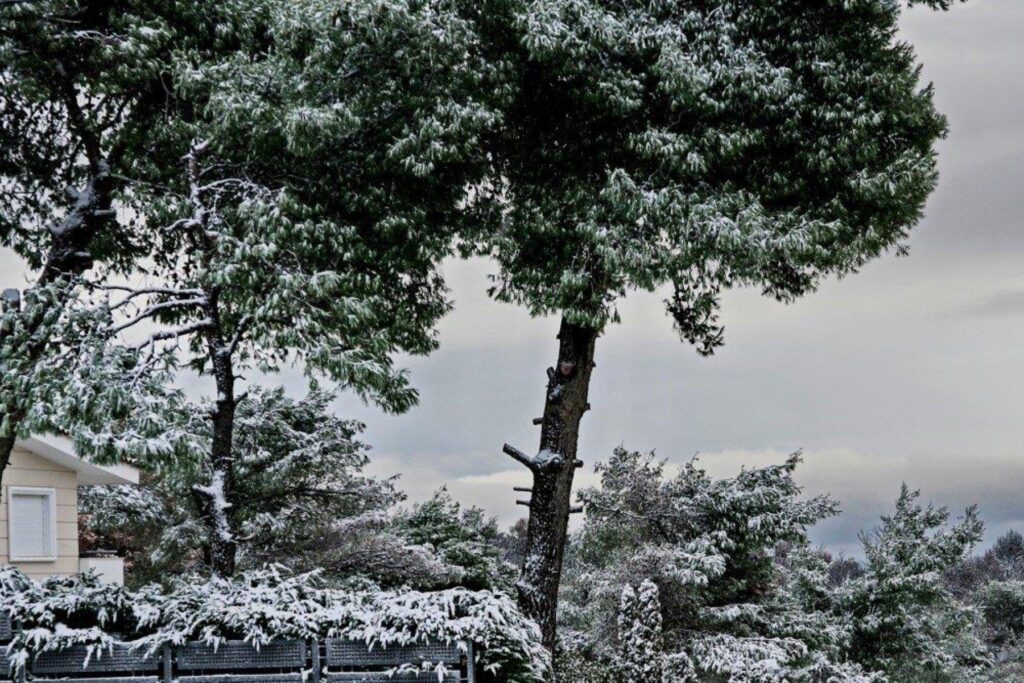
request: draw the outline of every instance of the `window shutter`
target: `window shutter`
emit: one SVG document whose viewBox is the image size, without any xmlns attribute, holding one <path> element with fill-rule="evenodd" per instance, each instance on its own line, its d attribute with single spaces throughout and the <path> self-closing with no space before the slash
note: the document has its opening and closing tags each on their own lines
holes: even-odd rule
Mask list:
<svg viewBox="0 0 1024 683">
<path fill-rule="evenodd" d="M 49 558 L 55 555 L 55 540 L 53 536 L 54 521 L 53 516 L 53 492 L 29 492 L 12 490 L 10 494 L 10 555 L 13 560 L 28 558 Z"/>
</svg>

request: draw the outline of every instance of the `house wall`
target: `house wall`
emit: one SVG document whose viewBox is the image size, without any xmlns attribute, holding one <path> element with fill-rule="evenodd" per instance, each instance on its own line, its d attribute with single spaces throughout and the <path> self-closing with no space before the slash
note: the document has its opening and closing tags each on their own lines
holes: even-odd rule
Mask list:
<svg viewBox="0 0 1024 683">
<path fill-rule="evenodd" d="M 13 564 L 34 580 L 56 575 L 65 576 L 79 571 L 77 509 L 77 476 L 74 471 L 62 467 L 22 449 L 14 448 L 10 464 L 3 475 L 2 489 L 0 493 L 0 565 Z M 8 488 L 18 486 L 51 488 L 56 490 L 58 560 L 50 562 L 10 562 L 8 554 Z"/>
</svg>

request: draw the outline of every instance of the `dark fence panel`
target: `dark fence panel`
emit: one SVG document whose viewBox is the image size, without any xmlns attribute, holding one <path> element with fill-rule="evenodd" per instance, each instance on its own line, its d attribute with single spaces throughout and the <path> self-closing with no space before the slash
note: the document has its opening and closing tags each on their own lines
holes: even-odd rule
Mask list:
<svg viewBox="0 0 1024 683">
<path fill-rule="evenodd" d="M 229 641 L 215 648 L 203 643 L 190 643 L 149 656 L 126 645 L 117 645 L 89 658 L 86 665 L 87 647 L 78 646 L 38 655 L 27 667 L 30 681 L 65 681 L 69 683 L 244 683 L 318 683 L 322 680 L 349 683 L 437 683 L 439 679 L 432 666 L 429 671 L 387 675 L 387 669 L 406 664 L 415 665 L 444 663 L 448 671 L 439 683 L 475 682 L 475 663 L 471 646 L 467 657 L 454 645 L 426 644 L 371 649 L 362 642 L 330 638 L 324 645 L 325 658 L 321 658 L 321 642 L 277 641 L 259 648 L 240 641 Z M 6 644 L 0 641 L 0 682 L 12 681 Z"/>
<path fill-rule="evenodd" d="M 327 682 L 356 683 L 390 683 L 394 682 L 405 683 L 438 683 L 438 677 L 436 673 L 428 672 L 413 674 L 397 674 L 390 676 L 385 672 L 341 672 L 337 673 L 328 673 Z M 449 672 L 441 681 L 441 683 L 458 683 L 463 680 L 457 672 Z"/>
<path fill-rule="evenodd" d="M 423 662 L 437 663 L 442 662 L 450 666 L 458 666 L 462 659 L 462 653 L 457 646 L 444 644 L 420 644 L 404 646 L 392 645 L 385 649 L 377 645 L 371 647 L 360 641 L 332 639 L 326 641 L 326 659 L 328 667 L 342 666 L 351 667 L 393 667 L 409 663 L 418 665 Z"/>
<path fill-rule="evenodd" d="M 0 609 L 0 644 L 10 641 L 13 636 L 11 620 L 9 615 L 6 610 Z"/>
<path fill-rule="evenodd" d="M 161 668 L 160 656 L 156 654 L 149 656 L 138 650 L 133 650 L 125 645 L 117 645 L 110 649 L 105 649 L 89 658 L 86 646 L 76 646 L 59 651 L 42 653 L 31 663 L 31 670 L 37 676 L 41 675 L 79 673 L 159 673 Z"/>
<path fill-rule="evenodd" d="M 181 676 L 176 679 L 179 683 L 294 683 L 303 681 L 303 674 L 298 672 L 287 674 L 233 674 L 190 676 Z"/>
<path fill-rule="evenodd" d="M 258 648 L 248 643 L 240 641 L 228 641 L 216 647 L 200 643 L 188 643 L 176 649 L 177 668 L 182 671 L 217 671 L 302 668 L 307 666 L 307 644 L 302 641 L 276 641 Z"/>
</svg>

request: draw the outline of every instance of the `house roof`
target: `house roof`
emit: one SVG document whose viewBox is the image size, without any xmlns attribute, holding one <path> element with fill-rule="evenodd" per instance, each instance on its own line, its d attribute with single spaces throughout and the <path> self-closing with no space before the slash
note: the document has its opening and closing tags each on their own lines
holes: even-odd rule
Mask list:
<svg viewBox="0 0 1024 683">
<path fill-rule="evenodd" d="M 107 465 L 98 465 L 87 461 L 76 455 L 71 440 L 65 437 L 50 435 L 41 435 L 16 441 L 16 446 L 29 451 L 51 462 L 76 472 L 79 485 L 114 485 L 139 483 L 139 472 L 137 468 L 125 464 Z"/>
</svg>

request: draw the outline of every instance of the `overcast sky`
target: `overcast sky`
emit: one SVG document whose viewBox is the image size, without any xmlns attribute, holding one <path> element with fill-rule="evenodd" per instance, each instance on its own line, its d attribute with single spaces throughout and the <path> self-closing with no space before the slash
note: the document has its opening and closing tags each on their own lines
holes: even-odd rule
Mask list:
<svg viewBox="0 0 1024 683">
<path fill-rule="evenodd" d="M 734 474 L 740 466 L 782 461 L 789 452 L 802 448 L 806 461 L 797 477 L 808 493 L 831 492 L 842 504 L 843 516 L 815 527 L 814 540 L 849 554 L 859 554 L 856 534 L 889 510 L 903 480 L 927 498 L 959 510 L 976 501 L 988 525 L 987 543 L 1009 528 L 1024 529 L 1024 154 L 1024 4 L 1018 0 L 975 0 L 946 14 L 917 9 L 906 14 L 903 31 L 924 62 L 924 78 L 936 83 L 938 108 L 950 117 L 951 136 L 940 145 L 941 181 L 912 240 L 910 258 L 886 258 L 787 307 L 744 290 L 725 295 L 726 347 L 710 359 L 700 358 L 676 337 L 656 295 L 633 295 L 621 305 L 622 321 L 599 340 L 590 411 L 583 421 L 580 452 L 587 465 L 578 478 L 582 486 L 594 481 L 592 463 L 607 458 L 615 445 L 656 452 L 678 465 L 698 453 L 705 468 L 717 475 Z M 420 407 L 401 417 L 386 417 L 347 398 L 339 401 L 339 413 L 366 421 L 377 473 L 402 475 L 401 486 L 417 501 L 444 484 L 462 501 L 479 505 L 508 524 L 520 515 L 511 486 L 529 483 L 528 473 L 500 452 L 504 441 L 526 450 L 535 449 L 538 431 L 530 422 L 542 409 L 546 368 L 555 361 L 557 320 L 529 318 L 522 310 L 486 299 L 488 262 L 478 261 L 445 264 L 457 308 L 441 323 L 441 350 L 407 362 L 422 397 Z M 24 279 L 11 254 L 0 254 L 4 287 Z M 282 379 L 299 390 L 302 382 L 292 373 Z"/>
</svg>

